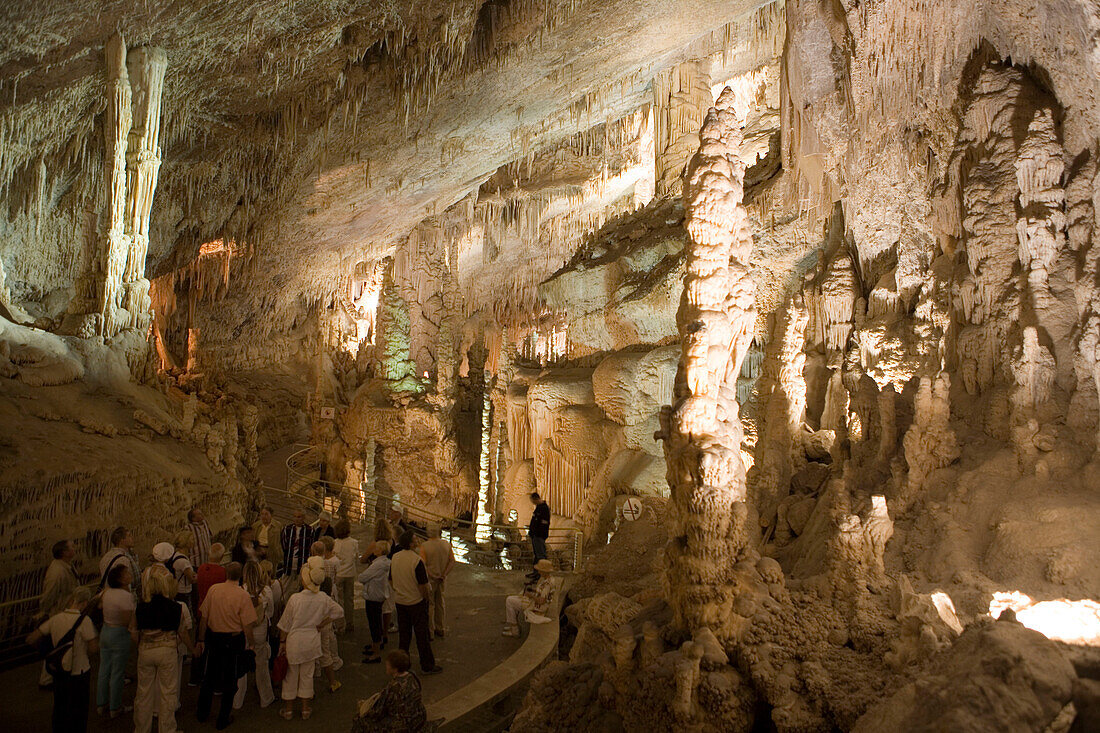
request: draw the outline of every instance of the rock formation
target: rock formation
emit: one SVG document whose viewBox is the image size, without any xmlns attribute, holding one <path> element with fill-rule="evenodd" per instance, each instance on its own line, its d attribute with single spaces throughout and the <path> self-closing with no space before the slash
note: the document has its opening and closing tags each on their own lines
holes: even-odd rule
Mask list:
<svg viewBox="0 0 1100 733">
<path fill-rule="evenodd" d="M 522 565 L 533 490 L 552 510 L 551 558 L 572 577 L 559 658 L 540 671 L 512 726 L 516 730 L 868 730 L 934 727 L 1065 731 L 1094 720 L 1097 599 L 1100 595 L 1100 292 L 1097 8 L 1090 2 L 631 0 L 511 0 L 171 3 L 43 0 L 4 8 L 0 48 L 0 418 L 0 604 L 21 609 L 35 594 L 53 542 L 74 538 L 90 575 L 114 525 L 137 527 L 139 554 L 173 533 L 196 504 L 225 536 L 273 497 L 325 506 L 368 525 L 395 504 L 440 519 L 471 562 Z M 22 632 L 32 621 L 14 612 L 2 620 Z"/>
</svg>

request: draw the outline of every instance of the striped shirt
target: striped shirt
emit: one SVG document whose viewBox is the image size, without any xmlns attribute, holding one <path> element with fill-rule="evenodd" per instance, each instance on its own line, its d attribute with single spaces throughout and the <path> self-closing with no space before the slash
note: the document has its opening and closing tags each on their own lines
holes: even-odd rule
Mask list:
<svg viewBox="0 0 1100 733">
<path fill-rule="evenodd" d="M 193 546 L 190 551 L 190 559 L 192 567 L 196 568 L 208 562 L 212 540 L 212 533 L 206 521 L 199 522 L 192 522 L 188 525 L 194 535 L 195 541 Z M 216 558 L 219 562 L 222 558 Z"/>
</svg>

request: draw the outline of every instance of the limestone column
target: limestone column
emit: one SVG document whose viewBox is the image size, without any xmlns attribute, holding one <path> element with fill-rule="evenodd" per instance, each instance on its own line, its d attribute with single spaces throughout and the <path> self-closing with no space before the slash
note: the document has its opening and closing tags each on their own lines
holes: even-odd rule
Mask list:
<svg viewBox="0 0 1100 733">
<path fill-rule="evenodd" d="M 161 152 L 159 142 L 160 110 L 167 59 L 164 49 L 144 47 L 131 50 L 127 55 L 127 65 L 133 92 L 133 124 L 130 130 L 127 155 L 128 200 L 126 210 L 126 228 L 129 239 L 129 247 L 124 275 L 123 307 L 130 313 L 130 321 L 126 326 L 141 329 L 147 328 L 150 321 L 149 281 L 145 277 L 145 264 L 149 241 L 149 219 L 161 161 Z"/>
<path fill-rule="evenodd" d="M 112 335 L 122 326 L 115 323 L 115 310 L 130 248 L 130 241 L 126 231 L 127 184 L 126 165 L 128 138 L 132 124 L 131 109 L 131 91 L 126 62 L 126 46 L 121 36 L 116 34 L 107 44 L 106 53 L 108 80 L 108 96 L 105 123 L 105 179 L 108 183 L 107 193 L 108 225 L 106 240 L 102 246 L 97 276 L 97 304 L 101 320 L 95 331 Z"/>
<path fill-rule="evenodd" d="M 744 460 L 741 452 L 742 428 L 736 396 L 737 377 L 753 336 L 755 321 L 755 289 L 749 267 L 752 239 L 746 212 L 742 204 L 744 167 L 737 157 L 742 135 L 733 107 L 733 91 L 727 88 L 707 115 L 701 131 L 701 146 L 689 165 L 685 185 L 686 228 L 690 236 L 682 297 L 677 316 L 682 351 L 674 392 L 675 405 L 662 409 L 659 437 L 663 439 L 672 499 L 672 535 L 666 550 L 666 590 L 677 626 L 689 632 L 709 626 L 720 639 L 734 639 L 749 621 L 732 611 L 735 594 L 734 566 L 745 557 L 751 533 Z"/>
<path fill-rule="evenodd" d="M 699 61 L 688 61 L 666 70 L 655 77 L 653 83 L 654 148 L 655 152 L 655 196 L 672 198 L 680 195 L 682 188 L 681 176 L 687 163 L 699 146 L 699 133 L 705 113 L 712 103 L 709 76 Z"/>
</svg>

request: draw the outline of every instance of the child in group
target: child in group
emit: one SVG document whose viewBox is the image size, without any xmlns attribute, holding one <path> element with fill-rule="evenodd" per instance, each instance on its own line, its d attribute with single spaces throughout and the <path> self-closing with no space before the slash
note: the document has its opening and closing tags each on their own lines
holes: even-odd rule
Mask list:
<svg viewBox="0 0 1100 733">
<path fill-rule="evenodd" d="M 334 624 L 330 624 L 321 630 L 321 655 L 318 674 L 323 673 L 329 684 L 330 691 L 335 692 L 343 685 L 335 677 L 335 673 L 343 666 L 343 662 L 338 653 L 338 646 Z M 324 580 L 320 586 L 320 590 L 332 597 L 334 592 L 337 561 L 333 551 L 334 539 L 326 536 L 311 545 L 311 556 L 320 558 L 324 573 Z"/>
</svg>

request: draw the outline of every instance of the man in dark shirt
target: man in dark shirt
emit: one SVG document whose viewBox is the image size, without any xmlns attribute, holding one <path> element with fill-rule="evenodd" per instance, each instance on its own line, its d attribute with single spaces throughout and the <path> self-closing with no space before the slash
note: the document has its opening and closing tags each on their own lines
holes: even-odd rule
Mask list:
<svg viewBox="0 0 1100 733">
<path fill-rule="evenodd" d="M 535 508 L 528 528 L 528 533 L 531 543 L 534 556 L 534 563 L 547 558 L 546 541 L 549 533 L 551 512 L 548 505 L 536 491 L 529 496 Z"/>
<path fill-rule="evenodd" d="M 299 508 L 294 510 L 292 523 L 285 526 L 281 533 L 281 544 L 283 551 L 284 562 L 281 574 L 289 576 L 294 579 L 309 556 L 310 547 L 317 538 L 312 527 L 305 523 L 305 511 Z"/>
</svg>

